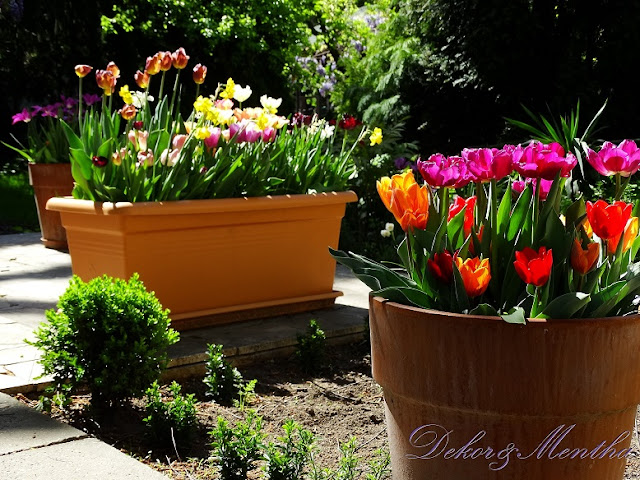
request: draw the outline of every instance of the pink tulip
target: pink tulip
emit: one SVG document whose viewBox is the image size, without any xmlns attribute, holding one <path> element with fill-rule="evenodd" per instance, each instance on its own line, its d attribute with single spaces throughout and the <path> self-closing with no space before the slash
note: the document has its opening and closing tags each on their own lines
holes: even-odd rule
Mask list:
<svg viewBox="0 0 640 480">
<path fill-rule="evenodd" d="M 527 147 L 516 147 L 512 155 L 514 169 L 522 176 L 528 178 L 542 178 L 546 180 L 553 180 L 558 173 L 563 177 L 568 177 L 571 171 L 577 164 L 577 158 L 571 153 L 565 154 L 564 150 L 561 145 L 555 142 L 547 145 L 533 140 Z"/>
<path fill-rule="evenodd" d="M 526 178 L 528 179 L 514 181 L 512 184 L 512 191 L 519 196 L 524 190 L 527 185 L 532 184 L 535 192 L 535 190 L 538 179 L 534 178 Z M 547 197 L 553 183 L 553 181 L 551 180 L 540 179 L 540 199 L 544 201 Z"/>
<path fill-rule="evenodd" d="M 173 148 L 178 150 L 182 149 L 186 140 L 188 136 L 184 134 L 178 134 L 173 137 L 172 144 Z"/>
<path fill-rule="evenodd" d="M 429 185 L 433 187 L 444 187 L 459 188 L 468 184 L 471 179 L 467 166 L 462 157 L 456 156 L 446 157 L 439 153 L 430 156 L 427 161 L 417 160 L 417 166 L 422 176 Z"/>
<path fill-rule="evenodd" d="M 219 141 L 221 134 L 222 133 L 220 128 L 216 127 L 215 127 L 210 131 L 212 132 L 210 136 L 204 139 L 205 146 L 210 149 L 215 148 L 218 146 Z"/>
<path fill-rule="evenodd" d="M 625 177 L 632 175 L 640 169 L 640 151 L 633 140 L 625 140 L 617 146 L 610 142 L 604 142 L 599 152 L 588 149 L 588 161 L 599 173 L 606 176 L 610 176 L 618 174 Z"/>
<path fill-rule="evenodd" d="M 462 152 L 462 157 L 465 161 L 472 181 L 477 182 L 485 182 L 493 179 L 499 180 L 512 173 L 512 156 L 510 152 L 506 150 L 491 149 L 487 148 L 469 149 L 465 148 Z"/>
<path fill-rule="evenodd" d="M 271 127 L 265 127 L 261 134 L 263 142 L 267 142 L 267 143 L 272 141 L 275 140 L 276 132 L 275 128 Z"/>
</svg>

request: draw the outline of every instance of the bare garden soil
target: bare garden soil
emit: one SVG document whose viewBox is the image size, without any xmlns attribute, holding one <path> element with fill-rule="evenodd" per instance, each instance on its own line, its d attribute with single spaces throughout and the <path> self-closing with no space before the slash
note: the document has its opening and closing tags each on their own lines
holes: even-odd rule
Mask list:
<svg viewBox="0 0 640 480">
<path fill-rule="evenodd" d="M 360 470 L 366 471 L 366 462 L 379 456 L 377 449 L 388 449 L 384 420 L 383 392 L 371 377 L 369 342 L 328 348 L 319 374 L 309 375 L 302 373 L 293 358 L 274 360 L 239 369 L 245 380 L 257 379 L 256 397 L 249 407 L 255 410 L 263 419 L 263 430 L 271 441 L 282 434 L 281 424 L 291 418 L 316 436 L 316 466 L 336 469 L 340 455 L 338 445 L 353 437 L 357 438 L 358 448 L 355 454 L 361 459 Z M 64 411 L 54 408 L 52 416 L 68 423 L 135 457 L 174 479 L 219 479 L 210 443 L 209 431 L 216 426 L 219 415 L 233 424 L 246 416 L 235 407 L 219 405 L 205 397 L 205 388 L 201 378 L 192 378 L 182 382 L 182 393 L 194 393 L 199 401 L 198 408 L 199 427 L 190 444 L 177 444 L 175 449 L 168 444 L 160 444 L 150 436 L 142 420 L 145 416 L 143 400 L 135 399 L 127 406 L 98 415 L 89 413 L 89 396 L 75 396 L 70 408 Z M 624 480 L 640 479 L 640 449 L 636 434 L 632 441 L 633 451 L 628 459 Z M 35 407 L 39 396 L 34 394 L 27 397 L 18 394 L 19 399 Z M 258 464 L 247 478 L 254 480 L 264 478 Z"/>
<path fill-rule="evenodd" d="M 314 434 L 317 448 L 315 456 L 316 466 L 336 469 L 339 456 L 338 444 L 356 436 L 358 445 L 356 456 L 362 459 L 361 468 L 366 471 L 366 462 L 377 457 L 376 449 L 387 448 L 382 391 L 371 377 L 369 344 L 365 341 L 355 344 L 327 348 L 323 365 L 316 376 L 302 373 L 293 358 L 269 361 L 239 369 L 245 380 L 256 379 L 256 399 L 248 406 L 263 418 L 263 432 L 268 435 L 267 440 L 274 440 L 283 433 L 281 426 L 287 419 L 292 419 Z M 150 436 L 142 420 L 145 416 L 144 401 L 136 399 L 130 405 L 98 415 L 89 413 L 88 408 L 89 396 L 75 396 L 70 408 L 65 411 L 54 408 L 52 416 L 68 423 L 133 456 L 174 479 L 219 479 L 210 444 L 209 431 L 217 425 L 217 419 L 220 415 L 233 424 L 246 416 L 235 407 L 218 405 L 205 396 L 206 389 L 200 377 L 182 381 L 182 393 L 194 393 L 198 401 L 198 419 L 200 426 L 190 445 L 176 444 L 177 451 L 170 445 L 161 445 Z M 23 401 L 35 406 L 39 396 L 35 394 L 28 397 L 20 396 Z M 257 468 L 248 474 L 250 479 L 264 478 L 262 472 Z"/>
</svg>

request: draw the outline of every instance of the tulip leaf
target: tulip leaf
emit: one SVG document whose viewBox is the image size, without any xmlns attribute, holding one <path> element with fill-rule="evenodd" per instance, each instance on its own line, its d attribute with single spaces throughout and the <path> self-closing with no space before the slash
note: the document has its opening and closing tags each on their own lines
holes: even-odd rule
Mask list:
<svg viewBox="0 0 640 480">
<path fill-rule="evenodd" d="M 494 307 L 488 304 L 484 303 L 479 305 L 472 309 L 469 313 L 471 315 L 494 316 L 498 316 L 498 312 Z"/>
<path fill-rule="evenodd" d="M 591 296 L 588 294 L 580 292 L 572 292 L 558 296 L 548 303 L 541 313 L 536 316 L 536 318 L 555 319 L 566 319 L 571 318 L 591 301 Z"/>
<path fill-rule="evenodd" d="M 448 239 L 450 243 L 450 251 L 457 251 L 461 247 L 464 242 L 465 238 L 464 231 L 464 227 L 465 213 L 467 208 L 466 206 L 448 222 L 446 230 Z"/>
<path fill-rule="evenodd" d="M 104 142 L 98 149 L 97 152 L 97 156 L 104 157 L 108 159 L 110 159 L 111 155 L 111 145 L 113 140 L 114 139 L 110 138 Z"/>
<path fill-rule="evenodd" d="M 567 226 L 577 226 L 578 224 L 586 214 L 586 208 L 585 203 L 582 197 L 567 208 L 565 216 L 566 220 L 565 221 Z"/>
<path fill-rule="evenodd" d="M 497 228 L 498 236 L 503 236 L 509 224 L 512 203 L 511 198 L 511 184 L 509 184 L 500 203 L 498 210 L 497 217 L 497 226 L 492 226 L 493 228 Z"/>
<path fill-rule="evenodd" d="M 525 313 L 523 308 L 519 307 L 514 307 L 507 312 L 502 314 L 501 317 L 505 322 L 515 324 L 526 324 Z"/>
<path fill-rule="evenodd" d="M 531 215 L 531 205 L 533 193 L 533 189 L 529 186 L 524 189 L 517 201 L 510 218 L 509 225 L 507 231 L 507 240 L 510 242 L 514 240 L 525 222 L 526 217 Z"/>
<path fill-rule="evenodd" d="M 469 298 L 464 286 L 464 283 L 460 272 L 458 269 L 456 264 L 454 262 L 453 267 L 453 278 L 455 298 L 456 304 L 452 306 L 452 311 L 456 311 L 456 310 L 461 312 L 468 311 L 470 307 L 469 302 Z"/>
<path fill-rule="evenodd" d="M 432 308 L 432 298 L 425 292 L 416 288 L 410 287 L 387 287 L 372 292 L 372 295 L 379 296 L 398 303 L 405 304 L 405 305 L 409 303 L 422 308 Z"/>
<path fill-rule="evenodd" d="M 407 237 L 405 236 L 398 247 L 397 250 L 398 255 L 403 265 L 407 271 L 411 271 L 410 265 L 411 265 L 409 257 L 408 242 Z"/>
<path fill-rule="evenodd" d="M 616 302 L 622 299 L 622 296 L 619 296 L 625 286 L 625 281 L 618 281 L 611 284 L 590 296 L 592 300 L 585 313 L 588 317 L 601 317 L 603 310 L 607 312 L 613 308 Z"/>
</svg>

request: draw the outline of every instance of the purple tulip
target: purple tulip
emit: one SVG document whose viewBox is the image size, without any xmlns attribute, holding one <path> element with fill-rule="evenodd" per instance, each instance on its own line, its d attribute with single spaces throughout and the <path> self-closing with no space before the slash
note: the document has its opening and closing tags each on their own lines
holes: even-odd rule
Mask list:
<svg viewBox="0 0 640 480">
<path fill-rule="evenodd" d="M 606 176 L 610 176 L 618 174 L 625 177 L 632 175 L 640 169 L 640 151 L 633 140 L 625 140 L 617 146 L 610 142 L 604 142 L 598 153 L 590 149 L 587 150 L 589 163 L 601 174 Z"/>
<path fill-rule="evenodd" d="M 532 141 L 527 147 L 516 147 L 512 154 L 513 166 L 516 171 L 522 176 L 528 178 L 542 178 L 546 180 L 553 180 L 558 173 L 563 177 L 568 177 L 571 171 L 577 164 L 577 158 L 571 153 L 565 154 L 564 150 L 561 145 L 555 142 L 547 145 L 537 141 Z"/>
<path fill-rule="evenodd" d="M 465 186 L 470 182 L 471 178 L 465 162 L 460 156 L 454 156 L 446 157 L 439 153 L 430 156 L 427 161 L 417 160 L 417 166 L 422 176 L 428 184 L 434 187 L 444 187 L 459 188 Z"/>
</svg>

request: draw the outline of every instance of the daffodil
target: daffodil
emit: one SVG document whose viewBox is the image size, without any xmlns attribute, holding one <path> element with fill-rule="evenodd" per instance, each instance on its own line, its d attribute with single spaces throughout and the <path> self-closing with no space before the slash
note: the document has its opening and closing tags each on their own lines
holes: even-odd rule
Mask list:
<svg viewBox="0 0 640 480">
<path fill-rule="evenodd" d="M 229 78 L 226 83 L 225 90 L 220 93 L 220 97 L 223 98 L 230 98 L 228 99 L 234 98 L 234 95 L 236 87 L 235 83 L 232 78 Z"/>
<path fill-rule="evenodd" d="M 382 131 L 380 128 L 376 127 L 373 131 L 369 139 L 370 141 L 370 146 L 373 146 L 382 142 L 383 134 L 382 136 Z"/>
<path fill-rule="evenodd" d="M 213 102 L 210 98 L 201 96 L 200 95 L 194 103 L 194 109 L 198 112 L 204 113 L 206 112 L 213 107 Z"/>
<path fill-rule="evenodd" d="M 217 121 L 219 123 L 225 125 L 229 125 L 233 123 L 235 123 L 235 117 L 232 110 L 218 110 Z"/>
<path fill-rule="evenodd" d="M 132 94 L 129 89 L 128 85 L 125 85 L 120 88 L 119 94 L 123 100 L 126 104 L 130 105 L 134 103 L 134 98 Z"/>
</svg>

